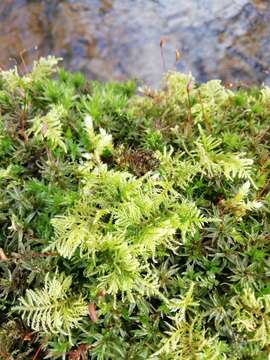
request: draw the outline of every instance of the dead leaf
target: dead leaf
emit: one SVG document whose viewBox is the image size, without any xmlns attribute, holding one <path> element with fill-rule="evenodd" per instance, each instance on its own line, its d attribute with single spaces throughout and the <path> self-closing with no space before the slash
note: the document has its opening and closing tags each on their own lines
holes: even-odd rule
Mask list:
<svg viewBox="0 0 270 360">
<path fill-rule="evenodd" d="M 98 297 L 104 297 L 106 294 L 106 290 L 104 289 L 100 289 L 97 294 Z"/>
<path fill-rule="evenodd" d="M 89 304 L 88 305 L 88 313 L 91 320 L 95 323 L 96 323 L 98 319 L 97 316 L 95 303 L 91 303 Z"/>
<path fill-rule="evenodd" d="M 1 260 L 4 261 L 8 261 L 8 259 L 2 248 L 0 248 L 0 262 Z"/>
<path fill-rule="evenodd" d="M 190 80 L 187 85 L 187 89 L 188 93 L 192 91 L 193 87 L 193 82 L 194 81 Z"/>
</svg>

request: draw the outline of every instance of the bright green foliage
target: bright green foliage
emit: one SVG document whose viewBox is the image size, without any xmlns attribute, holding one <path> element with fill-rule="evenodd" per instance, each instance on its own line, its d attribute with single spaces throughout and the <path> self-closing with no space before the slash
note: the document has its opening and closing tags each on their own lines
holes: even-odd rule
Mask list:
<svg viewBox="0 0 270 360">
<path fill-rule="evenodd" d="M 247 182 L 243 184 L 234 197 L 223 201 L 223 205 L 224 205 L 226 209 L 234 213 L 236 217 L 240 218 L 245 215 L 247 211 L 250 211 L 258 209 L 262 206 L 262 203 L 256 200 L 252 200 L 252 201 L 247 200 L 246 203 L 244 200 L 247 196 L 249 192 L 250 186 L 250 184 L 247 180 Z"/>
<path fill-rule="evenodd" d="M 256 298 L 255 293 L 249 288 L 245 288 L 242 295 L 232 298 L 231 301 L 232 305 L 235 309 L 235 319 L 234 324 L 236 325 L 238 332 L 246 332 L 248 338 L 262 347 L 267 347 L 270 343 L 270 335 L 268 330 L 270 325 L 270 296 L 269 294 Z"/>
<path fill-rule="evenodd" d="M 129 301 L 135 302 L 134 295 L 138 292 L 142 294 L 158 294 L 158 284 L 148 284 L 148 279 L 151 279 L 152 269 L 149 265 L 149 259 L 154 260 L 160 250 L 164 252 L 168 249 L 177 252 L 178 244 L 174 236 L 179 228 L 184 242 L 188 233 L 190 239 L 203 224 L 205 220 L 194 204 L 186 201 L 181 202 L 180 195 L 171 189 L 167 189 L 167 183 L 150 176 L 137 179 L 128 173 L 109 170 L 102 168 L 96 168 L 87 177 L 78 202 L 69 215 L 58 217 L 52 220 L 55 230 L 56 239 L 53 245 L 62 257 L 70 259 L 82 258 L 85 262 L 85 276 L 91 279 L 93 288 L 101 289 L 105 288 L 108 294 L 112 294 L 116 298 L 117 294 L 127 294 Z"/>
<path fill-rule="evenodd" d="M 111 152 L 113 148 L 112 140 L 112 136 L 111 135 L 106 133 L 105 129 L 100 128 L 100 134 L 95 134 L 93 124 L 92 118 L 90 116 L 86 116 L 85 119 L 85 128 L 87 132 L 89 141 L 90 141 L 93 152 L 94 150 L 94 155 L 96 159 L 96 160 L 100 160 L 100 156 L 104 154 L 104 152 L 108 151 Z"/>
<path fill-rule="evenodd" d="M 196 314 L 196 309 L 199 304 L 194 301 L 193 296 L 194 283 L 192 283 L 189 289 L 184 296 L 181 296 L 180 299 L 173 299 L 169 307 L 172 314 L 176 314 L 172 318 L 174 325 L 168 324 L 169 329 L 168 333 L 168 338 L 164 338 L 162 346 L 156 353 L 151 356 L 152 359 L 158 358 L 165 354 L 167 355 L 165 359 L 177 359 L 186 358 L 195 359 L 197 358 L 213 360 L 222 359 L 226 359 L 226 354 L 227 350 L 226 346 L 223 342 L 219 342 L 216 337 L 207 337 L 206 332 L 202 327 L 202 322 L 197 315 L 192 317 L 188 314 Z"/>
<path fill-rule="evenodd" d="M 29 135 L 33 134 L 36 140 L 41 141 L 46 140 L 50 142 L 52 149 L 56 148 L 58 146 L 62 147 L 66 152 L 66 147 L 64 142 L 62 138 L 62 129 L 61 118 L 65 116 L 65 111 L 62 105 L 55 105 L 45 116 L 41 117 L 35 117 L 32 121 L 32 125 L 29 129 L 28 134 Z"/>
<path fill-rule="evenodd" d="M 73 359 L 190 360 L 196 359 L 215 360 L 268 360 L 270 348 L 270 290 L 269 153 L 270 88 L 228 90 L 217 80 L 198 85 L 190 75 L 168 73 L 160 90 L 140 88 L 137 95 L 135 82 L 102 84 L 88 81 L 80 74 L 72 74 L 58 68 L 58 59 L 50 57 L 36 62 L 31 73 L 22 75 L 18 68 L 0 74 L 0 359 Z"/>
<path fill-rule="evenodd" d="M 43 289 L 34 291 L 27 288 L 25 298 L 18 299 L 22 304 L 14 309 L 22 313 L 22 318 L 25 319 L 27 324 L 31 324 L 31 328 L 38 331 L 42 330 L 46 333 L 70 335 L 72 328 L 77 327 L 82 317 L 86 315 L 87 311 L 86 305 L 81 297 L 71 299 L 68 292 L 72 283 L 72 278 L 69 276 L 65 277 L 62 273 L 59 279 L 55 276 L 52 280 L 48 280 L 49 274 L 46 274 L 44 281 L 45 283 Z"/>
<path fill-rule="evenodd" d="M 196 141 L 196 148 L 195 153 L 202 172 L 207 174 L 210 177 L 224 175 L 227 179 L 231 179 L 237 177 L 246 179 L 250 178 L 250 174 L 251 166 L 254 160 L 245 158 L 243 156 L 227 153 L 223 153 L 220 149 L 221 141 L 215 139 L 210 135 L 206 137 L 202 131 L 200 127 L 199 127 L 201 135 L 199 141 Z"/>
</svg>

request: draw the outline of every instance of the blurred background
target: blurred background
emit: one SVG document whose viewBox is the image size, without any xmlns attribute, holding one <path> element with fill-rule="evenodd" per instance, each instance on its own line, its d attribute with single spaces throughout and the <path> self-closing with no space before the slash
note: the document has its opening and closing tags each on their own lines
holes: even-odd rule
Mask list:
<svg viewBox="0 0 270 360">
<path fill-rule="evenodd" d="M 25 60 L 26 66 L 30 66 L 33 60 L 45 55 L 52 54 L 63 57 L 66 68 L 83 72 L 90 78 L 104 81 L 113 79 L 120 80 L 130 78 L 143 79 L 147 84 L 158 86 L 164 69 L 160 52 L 160 38 L 164 38 L 164 57 L 166 69 L 173 69 L 175 65 L 175 50 L 179 49 L 181 56 L 177 66 L 178 70 L 192 73 L 200 81 L 205 81 L 211 78 L 219 78 L 227 82 L 235 82 L 240 81 L 245 84 L 262 83 L 270 84 L 270 0 L 76 0 L 39 0 L 0 0 L 0 66 L 6 69 L 17 63 L 22 66 L 20 53 Z"/>
</svg>

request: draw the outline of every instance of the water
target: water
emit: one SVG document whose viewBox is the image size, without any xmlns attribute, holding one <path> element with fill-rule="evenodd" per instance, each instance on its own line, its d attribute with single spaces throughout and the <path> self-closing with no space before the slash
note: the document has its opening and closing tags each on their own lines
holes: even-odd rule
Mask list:
<svg viewBox="0 0 270 360">
<path fill-rule="evenodd" d="M 173 69 L 175 65 L 175 49 L 179 49 L 182 57 L 176 67 L 179 71 L 192 72 L 199 81 L 205 81 L 211 78 L 220 78 L 227 82 L 241 81 L 247 84 L 255 83 L 270 82 L 270 0 L 99 0 L 46 0 L 42 1 L 18 0 L 0 0 L 0 65 L 6 69 L 17 61 L 22 68 L 20 53 L 25 50 L 23 57 L 28 67 L 34 59 L 42 55 L 53 54 L 63 57 L 65 65 L 72 70 L 82 70 L 88 77 L 102 80 L 136 78 L 144 80 L 147 84 L 158 85 L 164 69 L 159 48 L 160 37 L 165 37 L 164 56 L 166 69 Z M 34 50 L 35 45 L 38 49 Z"/>
</svg>

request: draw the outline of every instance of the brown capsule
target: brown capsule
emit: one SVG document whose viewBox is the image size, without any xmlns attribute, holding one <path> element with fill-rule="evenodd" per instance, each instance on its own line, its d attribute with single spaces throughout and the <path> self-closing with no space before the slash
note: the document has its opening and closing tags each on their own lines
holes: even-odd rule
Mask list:
<svg viewBox="0 0 270 360">
<path fill-rule="evenodd" d="M 181 58 L 181 54 L 179 50 L 177 48 L 175 51 L 175 59 L 176 63 L 179 62 L 180 58 Z"/>
<path fill-rule="evenodd" d="M 165 39 L 162 37 L 160 40 L 160 48 L 164 48 L 163 47 L 165 44 Z"/>
</svg>

